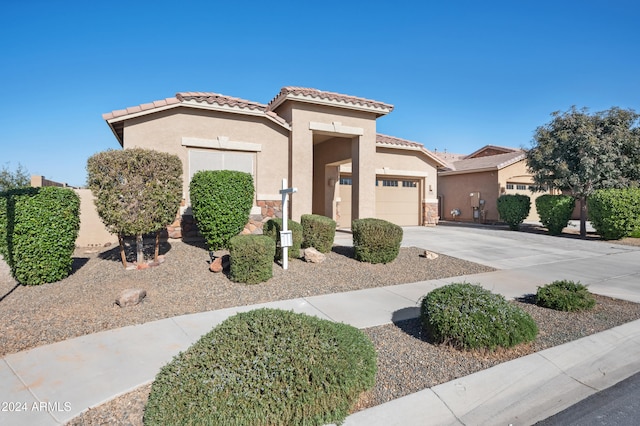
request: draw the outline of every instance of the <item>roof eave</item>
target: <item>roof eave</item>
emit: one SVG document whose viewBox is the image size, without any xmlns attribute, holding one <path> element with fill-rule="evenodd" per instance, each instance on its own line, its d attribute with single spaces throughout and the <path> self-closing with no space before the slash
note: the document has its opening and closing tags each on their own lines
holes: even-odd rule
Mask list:
<svg viewBox="0 0 640 426">
<path fill-rule="evenodd" d="M 464 174 L 475 173 L 487 172 L 492 171 L 496 171 L 499 169 L 495 166 L 491 166 L 493 167 L 488 167 L 476 169 L 458 170 L 450 170 L 438 171 L 438 175 L 444 176 Z"/>
</svg>

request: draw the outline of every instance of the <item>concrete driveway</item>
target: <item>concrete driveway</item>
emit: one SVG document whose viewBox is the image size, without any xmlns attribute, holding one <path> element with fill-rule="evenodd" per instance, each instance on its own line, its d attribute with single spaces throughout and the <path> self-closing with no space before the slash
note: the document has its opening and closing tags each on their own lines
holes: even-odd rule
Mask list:
<svg viewBox="0 0 640 426">
<path fill-rule="evenodd" d="M 493 267 L 500 271 L 459 278 L 455 280 L 482 284 L 493 291 L 501 293 L 507 297 L 518 297 L 528 293 L 535 293 L 537 287 L 556 280 L 565 279 L 579 281 L 595 293 L 640 303 L 640 247 L 628 246 L 615 243 L 590 239 L 584 240 L 571 236 L 553 236 L 485 227 L 442 225 L 435 227 L 405 227 L 402 245 L 406 247 L 413 246 Z M 336 237 L 336 244 L 351 244 L 351 234 L 339 232 Z"/>
</svg>

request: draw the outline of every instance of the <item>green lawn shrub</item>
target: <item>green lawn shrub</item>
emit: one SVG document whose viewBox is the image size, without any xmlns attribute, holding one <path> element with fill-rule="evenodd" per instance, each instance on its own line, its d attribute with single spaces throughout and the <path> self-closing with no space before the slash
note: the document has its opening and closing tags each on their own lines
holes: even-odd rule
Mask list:
<svg viewBox="0 0 640 426">
<path fill-rule="evenodd" d="M 254 190 L 253 179 L 251 175 L 243 172 L 226 170 L 216 170 L 214 171 L 200 171 L 195 173 L 190 183 L 190 197 L 194 218 L 197 223 L 198 228 L 208 244 L 210 250 L 217 250 L 228 247 L 230 239 L 241 232 L 248 221 L 253 202 Z"/>
<path fill-rule="evenodd" d="M 531 204 L 529 196 L 521 194 L 504 194 L 499 197 L 497 201 L 497 209 L 501 220 L 508 224 L 509 228 L 512 230 L 519 230 L 519 226 L 527 217 L 529 215 Z"/>
<path fill-rule="evenodd" d="M 370 339 L 361 331 L 351 326 L 289 311 L 263 308 L 235 315 L 224 321 L 161 369 L 153 383 L 144 416 L 145 425 L 295 425 L 322 425 L 343 422 L 361 393 L 374 386 L 376 370 L 376 351 Z"/>
<path fill-rule="evenodd" d="M 403 235 L 403 231 L 401 227 L 385 220 L 372 218 L 352 220 L 352 227 L 354 251 L 354 255 L 355 259 L 363 262 L 376 263 L 388 263 L 394 260 L 398 256 Z"/>
<path fill-rule="evenodd" d="M 266 235 L 272 238 L 276 243 L 276 249 L 275 260 L 282 260 L 282 250 L 279 244 L 280 238 L 280 233 L 283 223 L 281 217 L 268 220 L 264 225 L 263 230 L 263 235 Z M 293 246 L 289 247 L 288 254 L 289 259 L 300 257 L 300 251 L 303 239 L 303 233 L 301 224 L 292 220 L 288 220 L 287 224 L 288 230 L 292 231 Z"/>
<path fill-rule="evenodd" d="M 78 196 L 72 189 L 52 187 L 14 189 L 0 194 L 0 252 L 10 268 L 13 276 L 20 284 L 37 285 L 59 281 L 68 276 L 72 269 L 74 248 L 80 224 L 79 215 L 80 201 Z"/>
<path fill-rule="evenodd" d="M 563 229 L 567 226 L 571 218 L 575 205 L 575 198 L 568 195 L 557 195 L 545 194 L 535 199 L 536 208 L 537 212 L 544 227 L 546 227 L 551 235 L 557 235 L 561 234 Z"/>
<path fill-rule="evenodd" d="M 336 226 L 337 225 L 335 221 L 325 216 L 314 214 L 306 214 L 301 216 L 301 223 L 303 231 L 303 237 L 302 248 L 312 247 L 322 253 L 327 253 L 331 250 L 335 236 Z"/>
<path fill-rule="evenodd" d="M 494 294 L 478 285 L 474 285 L 466 283 L 453 283 L 434 290 L 429 293 L 422 299 L 420 313 L 423 326 L 433 339 L 438 343 L 445 343 L 460 349 L 477 349 L 481 348 L 493 350 L 497 347 L 508 348 L 524 342 L 532 341 L 537 336 L 538 330 L 536 323 L 528 313 L 505 300 L 503 296 Z"/>
<path fill-rule="evenodd" d="M 255 284 L 268 281 L 273 275 L 273 264 L 275 253 L 275 241 L 270 237 L 263 235 L 238 235 L 230 239 L 229 249 L 230 255 L 230 273 L 229 277 L 232 281 L 249 284 Z"/>
<path fill-rule="evenodd" d="M 592 309 L 596 303 L 594 296 L 588 291 L 587 287 L 577 282 L 566 280 L 559 280 L 538 288 L 536 295 L 536 304 L 543 307 L 561 311 L 580 311 Z"/>
<path fill-rule="evenodd" d="M 610 189 L 596 190 L 587 198 L 588 214 L 589 220 L 596 231 L 604 240 L 618 240 L 640 230 L 640 188 L 628 188 L 626 189 Z"/>
</svg>

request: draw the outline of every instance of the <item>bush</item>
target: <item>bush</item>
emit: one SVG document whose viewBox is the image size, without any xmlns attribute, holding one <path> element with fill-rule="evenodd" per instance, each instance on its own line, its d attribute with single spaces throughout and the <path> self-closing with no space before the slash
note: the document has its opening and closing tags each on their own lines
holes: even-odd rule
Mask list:
<svg viewBox="0 0 640 426">
<path fill-rule="evenodd" d="M 154 381 L 145 411 L 143 422 L 147 425 L 208 424 L 215 425 L 321 425 L 342 422 L 362 392 L 374 386 L 376 369 L 376 354 L 374 346 L 364 333 L 351 326 L 297 313 L 273 309 L 259 309 L 230 317 L 161 369 Z"/>
<path fill-rule="evenodd" d="M 501 220 L 508 224 L 511 230 L 518 230 L 520 225 L 527 217 L 530 211 L 530 197 L 522 194 L 506 194 L 500 196 L 497 201 L 497 209 Z"/>
<path fill-rule="evenodd" d="M 37 285 L 59 281 L 68 276 L 72 269 L 73 258 L 72 257 L 79 228 L 79 209 L 80 203 L 78 195 L 72 189 L 53 187 L 15 189 L 0 194 L 0 253 L 8 264 L 15 279 L 22 284 Z"/>
<path fill-rule="evenodd" d="M 478 285 L 473 285 L 466 283 L 453 283 L 434 290 L 422 298 L 420 314 L 423 325 L 437 343 L 446 343 L 455 347 L 465 349 L 511 347 L 523 342 L 532 341 L 537 335 L 538 329 L 536 324 L 530 315 L 521 309 L 505 300 L 503 296 L 494 294 Z"/>
<path fill-rule="evenodd" d="M 265 282 L 271 278 L 273 273 L 273 264 L 275 253 L 275 243 L 270 237 L 263 235 L 239 235 L 231 238 L 229 246 L 230 254 L 230 279 L 235 282 L 254 284 Z"/>
<path fill-rule="evenodd" d="M 306 214 L 301 216 L 301 223 L 303 231 L 303 237 L 302 248 L 312 247 L 322 253 L 327 253 L 331 250 L 335 236 L 336 222 L 325 216 L 313 214 Z"/>
<path fill-rule="evenodd" d="M 588 214 L 589 220 L 596 231 L 604 240 L 616 240 L 632 234 L 640 228 L 640 188 L 629 188 L 627 189 L 610 189 L 598 190 L 593 193 L 587 198 Z"/>
<path fill-rule="evenodd" d="M 263 229 L 263 235 L 266 235 L 273 239 L 276 243 L 276 249 L 275 260 L 282 260 L 282 250 L 279 245 L 280 237 L 280 232 L 282 229 L 282 219 L 278 218 L 271 219 L 266 222 Z M 293 245 L 288 251 L 288 258 L 290 259 L 299 257 L 303 238 L 302 228 L 301 224 L 292 220 L 288 220 L 288 230 L 292 231 Z"/>
<path fill-rule="evenodd" d="M 254 189 L 252 175 L 243 172 L 226 170 L 218 170 L 214 171 L 200 171 L 195 174 L 190 183 L 190 197 L 193 214 L 199 229 L 206 241 L 210 250 L 216 250 L 228 247 L 230 239 L 240 233 L 249 220 L 249 216 L 253 203 Z"/>
<path fill-rule="evenodd" d="M 537 212 L 544 227 L 546 227 L 551 235 L 557 235 L 561 234 L 563 229 L 568 225 L 575 206 L 575 198 L 568 195 L 557 195 L 545 194 L 535 199 L 536 208 Z"/>
<path fill-rule="evenodd" d="M 592 309 L 596 303 L 595 299 L 585 285 L 571 281 L 559 280 L 538 288 L 536 296 L 536 301 L 537 305 L 547 308 L 562 311 L 579 311 Z"/>
<path fill-rule="evenodd" d="M 403 235 L 403 231 L 401 227 L 384 220 L 371 218 L 353 220 L 352 225 L 354 252 L 355 259 L 360 261 L 372 263 L 388 263 L 394 260 L 398 255 Z"/>
</svg>

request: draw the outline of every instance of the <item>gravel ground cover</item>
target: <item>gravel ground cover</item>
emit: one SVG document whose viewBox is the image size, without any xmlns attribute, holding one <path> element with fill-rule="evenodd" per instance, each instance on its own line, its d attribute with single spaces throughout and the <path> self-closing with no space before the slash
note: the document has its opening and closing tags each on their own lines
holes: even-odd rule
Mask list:
<svg viewBox="0 0 640 426">
<path fill-rule="evenodd" d="M 308 264 L 300 260 L 291 261 L 287 272 L 274 265 L 274 278 L 265 283 L 253 286 L 231 283 L 224 274 L 214 274 L 208 271 L 208 253 L 202 245 L 173 242 L 163 244 L 161 251 L 166 260 L 160 266 L 140 271 L 125 271 L 120 262 L 117 248 L 99 253 L 90 253 L 80 249 L 76 254 L 73 274 L 61 282 L 35 287 L 20 286 L 8 277 L 0 262 L 0 347 L 3 355 L 94 332 L 185 314 L 270 301 L 449 277 L 491 271 L 489 267 L 442 255 L 433 261 L 419 256 L 424 251 L 417 248 L 403 248 L 395 261 L 387 265 L 371 265 L 353 261 L 351 248 L 336 246 L 323 265 Z M 525 300 L 516 302 L 534 316 L 540 329 L 540 336 L 533 343 L 495 352 L 463 352 L 434 344 L 424 335 L 417 319 L 366 329 L 378 351 L 378 371 L 375 388 L 362 397 L 357 409 L 366 408 L 491 367 L 502 362 L 560 344 L 640 318 L 640 305 L 598 296 L 596 310 L 585 313 L 561 313 L 538 307 Z M 141 425 L 144 407 L 151 385 L 146 385 L 90 410 L 72 421 L 71 425 Z M 148 296 L 142 304 L 124 310 L 113 303 L 120 290 L 134 287 L 146 288 Z"/>
</svg>

